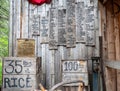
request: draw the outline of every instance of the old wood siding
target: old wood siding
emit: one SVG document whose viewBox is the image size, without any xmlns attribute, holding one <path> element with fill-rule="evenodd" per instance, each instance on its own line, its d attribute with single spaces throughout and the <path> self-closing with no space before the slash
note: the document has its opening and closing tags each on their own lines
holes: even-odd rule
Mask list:
<svg viewBox="0 0 120 91">
<path fill-rule="evenodd" d="M 10 17 L 10 29 L 9 50 L 9 55 L 15 57 L 17 54 L 17 46 L 16 42 L 18 38 L 23 38 L 34 39 L 35 41 L 35 57 L 41 57 L 42 61 L 42 77 L 41 79 L 43 86 L 46 86 L 46 88 L 50 88 L 55 84 L 61 82 L 62 79 L 61 74 L 61 60 L 70 59 L 91 59 L 92 56 L 99 56 L 99 52 L 98 39 L 99 36 L 98 31 L 98 15 L 97 8 L 98 10 L 97 0 L 57 0 L 53 0 L 52 4 L 49 5 L 45 4 L 40 6 L 29 4 L 27 0 L 18 0 L 20 1 L 14 0 L 10 0 L 10 12 L 11 10 Z M 53 9 L 53 8 L 57 10 L 54 13 L 49 10 Z M 86 12 L 82 11 L 82 13 L 81 10 L 85 10 Z M 54 41 L 54 45 L 52 41 Z M 52 24 L 53 22 L 54 26 Z M 80 6 L 82 5 L 83 7 Z M 63 37 L 60 36 L 62 35 Z"/>
<path fill-rule="evenodd" d="M 120 34 L 120 30 L 119 32 L 120 28 L 119 26 L 120 24 L 120 13 L 116 11 L 118 11 L 118 6 L 120 5 L 120 1 L 118 0 L 113 0 L 115 1 L 110 0 L 110 1 L 105 0 L 105 3 L 103 4 L 99 3 L 100 8 L 100 12 L 101 20 L 100 18 L 101 24 L 101 31 L 103 38 L 103 58 L 104 62 L 106 60 L 120 60 L 120 36 L 119 38 Z M 120 89 L 119 84 L 120 86 L 120 81 L 118 79 L 120 78 L 119 71 L 120 70 L 117 70 L 109 68 L 104 68 L 106 69 L 105 71 L 106 85 L 107 91 L 119 91 Z"/>
</svg>

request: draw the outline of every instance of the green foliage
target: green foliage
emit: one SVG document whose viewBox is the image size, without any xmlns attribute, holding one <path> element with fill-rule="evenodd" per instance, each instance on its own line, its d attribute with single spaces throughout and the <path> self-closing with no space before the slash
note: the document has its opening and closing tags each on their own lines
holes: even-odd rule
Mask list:
<svg viewBox="0 0 120 91">
<path fill-rule="evenodd" d="M 9 0 L 0 0 L 0 87 L 2 83 L 2 62 L 1 58 L 7 56 L 8 56 L 8 32 L 9 28 L 8 30 L 9 26 L 8 28 L 9 13 Z"/>
</svg>

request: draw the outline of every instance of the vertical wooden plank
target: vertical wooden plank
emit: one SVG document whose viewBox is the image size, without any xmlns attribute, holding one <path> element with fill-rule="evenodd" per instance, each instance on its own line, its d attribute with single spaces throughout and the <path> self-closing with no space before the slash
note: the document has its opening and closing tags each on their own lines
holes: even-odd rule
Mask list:
<svg viewBox="0 0 120 91">
<path fill-rule="evenodd" d="M 55 69 L 54 65 L 55 67 L 54 63 L 55 65 L 55 50 L 50 50 L 50 54 L 49 58 L 50 64 L 50 85 L 49 83 L 50 89 L 53 85 L 54 87 L 55 81 L 55 76 L 54 78 L 55 74 L 54 67 Z"/>
<path fill-rule="evenodd" d="M 112 17 L 112 13 L 113 15 L 112 10 L 112 5 L 111 4 L 113 3 L 109 2 L 107 5 L 106 9 L 107 8 L 106 14 L 107 12 L 106 20 L 107 18 L 107 37 L 108 47 L 107 45 L 108 49 L 107 52 L 108 50 L 108 54 L 107 57 L 108 55 L 108 60 L 115 60 L 115 45 L 114 30 L 114 17 Z M 117 86 L 116 81 L 116 73 L 114 69 L 112 69 L 106 68 L 106 81 L 107 91 L 116 91 L 116 84 Z"/>
<path fill-rule="evenodd" d="M 46 88 L 50 88 L 51 82 L 51 76 L 50 71 L 51 73 L 50 69 L 51 71 L 50 58 L 50 53 L 49 46 L 50 45 L 46 44 Z"/>
<path fill-rule="evenodd" d="M 20 27 L 21 23 L 20 25 L 21 19 L 20 21 L 21 17 L 21 1 L 19 0 L 20 1 L 16 1 L 15 5 L 16 3 L 16 9 L 15 7 L 16 13 L 16 21 L 18 22 L 15 23 L 16 25 L 15 24 L 16 28 L 16 38 L 20 38 Z"/>
<path fill-rule="evenodd" d="M 12 38 L 13 40 L 12 36 L 13 32 L 12 34 L 13 28 L 13 24 L 12 26 L 13 22 L 13 0 L 10 0 L 10 13 L 9 24 L 10 28 L 9 35 L 9 56 L 13 56 L 12 51 L 13 51 L 12 48 L 13 50 L 12 43 L 13 45 L 12 41 L 13 43 Z"/>
<path fill-rule="evenodd" d="M 67 47 L 75 47 L 76 41 L 76 32 L 75 19 L 75 0 L 66 0 L 66 18 L 67 16 L 66 21 L 67 19 L 66 26 L 66 35 L 67 33 L 66 37 L 66 41 Z"/>
<path fill-rule="evenodd" d="M 94 25 L 95 37 L 94 36 L 95 40 L 95 47 L 96 45 L 95 50 L 95 56 L 100 56 L 99 51 L 100 50 L 99 47 L 99 36 L 100 36 L 99 32 L 100 34 L 99 29 L 100 26 L 99 21 L 100 21 L 99 16 L 100 11 L 98 9 L 98 0 L 94 0 Z"/>
<path fill-rule="evenodd" d="M 13 23 L 12 24 L 13 28 L 12 32 L 13 31 L 12 35 L 13 37 L 12 42 L 13 40 L 13 46 L 12 44 L 13 48 L 12 51 L 13 49 L 13 56 L 16 56 L 16 33 L 17 35 L 16 28 L 16 22 L 15 24 L 16 18 L 16 8 L 15 10 L 16 6 L 16 1 L 13 1 Z"/>
<path fill-rule="evenodd" d="M 65 22 L 66 18 L 66 9 L 58 9 L 58 45 L 66 45 L 66 30 L 65 28 L 66 24 L 66 20 Z"/>
<path fill-rule="evenodd" d="M 22 0 L 22 4 L 21 8 L 22 6 L 22 12 L 23 10 L 22 15 L 22 38 L 28 38 L 28 1 L 26 0 Z"/>
<path fill-rule="evenodd" d="M 57 13 L 57 8 L 50 8 L 49 17 L 50 15 L 49 28 L 49 49 L 57 49 L 58 40 L 57 36 L 58 36 L 57 30 L 58 32 L 57 25 L 57 17 L 58 11 Z"/>
<path fill-rule="evenodd" d="M 85 12 L 84 1 L 80 1 L 82 2 L 78 2 L 76 5 L 75 13 L 76 15 L 76 42 L 83 42 L 84 44 L 85 40 L 85 25 L 84 27 L 85 21 Z"/>
<path fill-rule="evenodd" d="M 114 20 L 114 24 L 115 36 L 115 46 L 116 56 L 116 60 L 120 60 L 120 29 L 119 25 L 120 21 L 119 22 L 120 18 L 119 16 L 116 16 Z M 119 75 L 120 71 L 120 70 L 117 70 L 117 90 L 118 91 L 120 90 L 119 84 L 120 86 L 120 81 L 118 79 L 120 79 L 120 73 Z"/>
</svg>

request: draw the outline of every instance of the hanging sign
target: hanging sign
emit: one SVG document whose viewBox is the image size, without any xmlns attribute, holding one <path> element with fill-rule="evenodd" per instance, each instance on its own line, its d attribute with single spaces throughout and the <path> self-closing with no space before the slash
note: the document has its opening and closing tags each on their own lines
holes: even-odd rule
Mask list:
<svg viewBox="0 0 120 91">
<path fill-rule="evenodd" d="M 17 57 L 35 57 L 35 40 L 33 39 L 17 39 Z"/>
<path fill-rule="evenodd" d="M 30 30 L 32 34 L 32 36 L 40 36 L 40 15 L 32 15 L 30 19 Z"/>
<path fill-rule="evenodd" d="M 66 9 L 58 9 L 58 45 L 66 45 Z"/>
<path fill-rule="evenodd" d="M 58 12 L 57 8 L 52 8 L 54 7 L 50 8 L 50 12 L 49 19 L 50 17 L 49 28 L 49 49 L 57 49 L 58 45 L 57 47 L 58 43 L 58 35 L 57 22 L 57 16 Z"/>
<path fill-rule="evenodd" d="M 76 43 L 76 31 L 75 18 L 75 0 L 67 0 L 66 3 L 67 4 L 66 7 L 66 19 L 67 17 L 66 21 L 67 19 L 66 24 L 66 43 L 67 45 L 65 46 L 70 47 L 75 47 Z"/>
<path fill-rule="evenodd" d="M 86 45 L 90 46 L 94 46 L 95 44 L 95 21 L 94 8 L 94 4 L 95 3 L 91 2 L 87 4 L 86 3 L 85 10 L 85 14 L 86 12 L 85 17 L 86 15 L 85 19 L 85 23 L 86 35 Z"/>
<path fill-rule="evenodd" d="M 80 2 L 79 1 L 76 5 L 75 13 L 76 11 L 75 15 L 76 13 L 76 42 L 81 42 L 85 43 L 85 12 L 84 1 Z"/>
<path fill-rule="evenodd" d="M 44 43 L 48 43 L 49 40 L 48 35 L 48 29 L 49 23 L 48 18 L 44 16 L 45 17 L 41 17 L 40 26 L 41 26 L 40 31 L 40 33 L 41 37 L 40 35 L 41 39 L 40 38 L 41 41 L 39 42 Z"/>
</svg>

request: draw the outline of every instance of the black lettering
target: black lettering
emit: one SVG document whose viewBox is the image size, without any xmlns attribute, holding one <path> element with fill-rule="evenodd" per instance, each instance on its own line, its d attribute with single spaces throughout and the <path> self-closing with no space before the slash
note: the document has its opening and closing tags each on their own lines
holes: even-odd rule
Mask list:
<svg viewBox="0 0 120 91">
<path fill-rule="evenodd" d="M 72 62 L 70 62 L 68 63 L 69 71 L 73 70 L 72 69 Z"/>
<path fill-rule="evenodd" d="M 17 87 L 16 82 L 17 78 L 11 78 L 12 81 L 13 79 L 13 85 L 10 87 Z"/>
<path fill-rule="evenodd" d="M 14 68 L 13 64 L 14 60 L 7 60 L 5 61 L 7 62 L 11 61 L 10 62 L 6 68 L 5 67 L 5 72 L 9 74 L 12 74 L 14 70 Z M 8 70 L 7 71 L 7 69 L 8 69 Z M 10 71 L 10 69 L 11 69 L 11 70 Z"/>
<path fill-rule="evenodd" d="M 18 81 L 18 84 L 20 88 L 24 88 L 25 86 L 25 84 L 21 85 L 21 81 L 25 82 L 24 81 L 23 77 L 22 79 L 21 77 Z"/>
<path fill-rule="evenodd" d="M 27 77 L 26 80 L 26 87 L 30 88 L 28 87 L 33 87 L 29 85 L 31 84 L 29 84 L 31 78 L 29 77 Z"/>
<path fill-rule="evenodd" d="M 4 78 L 4 88 L 7 88 L 7 84 L 8 86 L 9 87 L 11 88 L 10 83 L 10 79 L 8 78 Z"/>
</svg>

